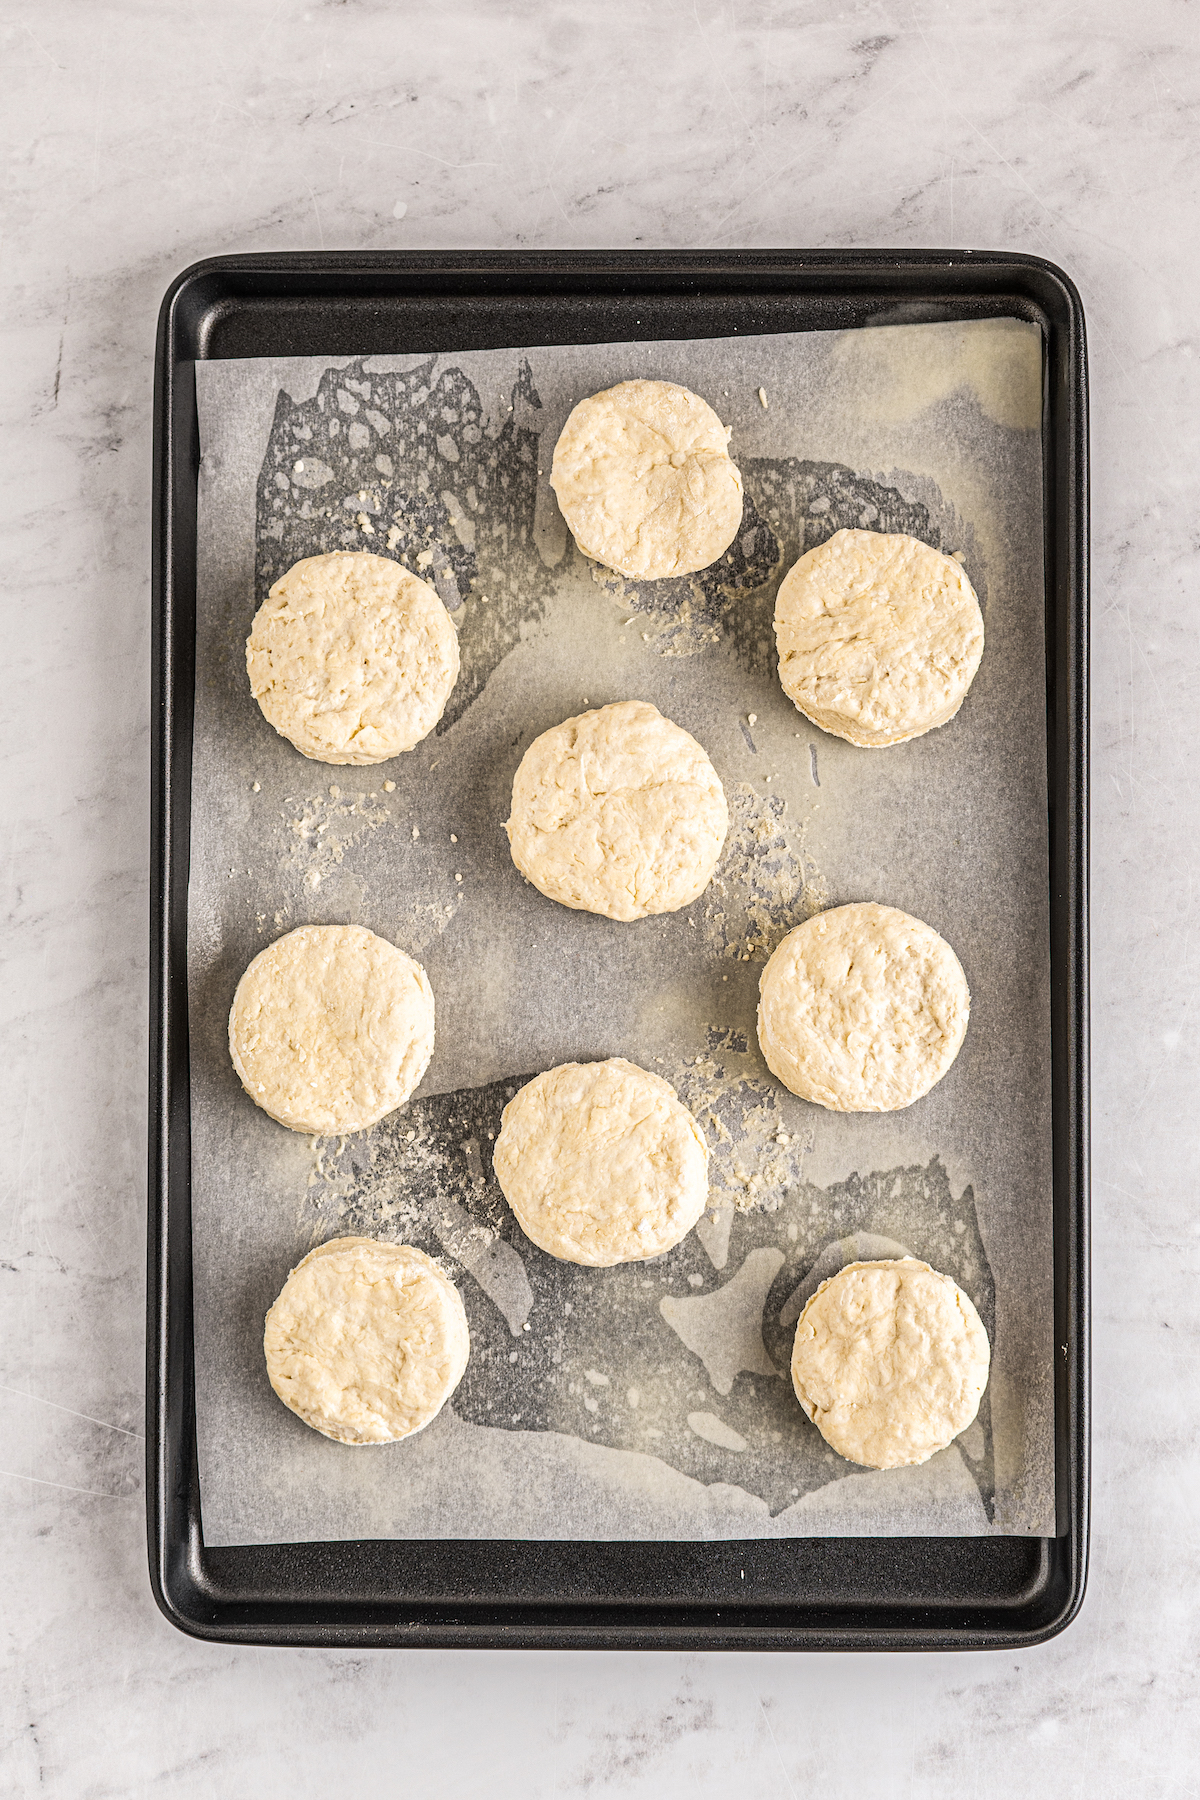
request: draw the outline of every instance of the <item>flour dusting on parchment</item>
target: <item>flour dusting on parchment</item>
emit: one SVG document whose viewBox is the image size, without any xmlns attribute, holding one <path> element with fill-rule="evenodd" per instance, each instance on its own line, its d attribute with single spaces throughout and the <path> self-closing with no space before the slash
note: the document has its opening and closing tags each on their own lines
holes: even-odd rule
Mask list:
<svg viewBox="0 0 1200 1800">
<path fill-rule="evenodd" d="M 705 895 L 705 931 L 711 945 L 720 957 L 741 961 L 765 961 L 786 933 L 828 904 L 828 887 L 807 850 L 805 824 L 794 825 L 788 816 L 788 803 L 780 794 L 761 794 L 750 783 L 740 782 L 727 796 L 730 815 L 729 833 L 718 869 Z"/>
<path fill-rule="evenodd" d="M 365 833 L 389 823 L 392 811 L 369 791 L 345 792 L 339 783 L 332 783 L 326 793 L 287 800 L 284 816 L 288 843 L 281 861 L 282 872 L 313 891 L 344 862 L 347 851 Z"/>
</svg>

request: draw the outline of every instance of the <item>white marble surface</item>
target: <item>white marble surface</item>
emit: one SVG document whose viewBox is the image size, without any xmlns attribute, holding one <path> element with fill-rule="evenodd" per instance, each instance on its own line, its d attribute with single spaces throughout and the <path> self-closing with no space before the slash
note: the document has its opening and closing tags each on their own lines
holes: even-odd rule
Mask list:
<svg viewBox="0 0 1200 1800">
<path fill-rule="evenodd" d="M 0 477 L 5 615 L 0 1447 L 4 1626 L 0 1693 L 0 1791 L 25 1796 L 359 1792 L 780 1796 L 1184 1795 L 1197 1792 L 1198 1483 L 1197 954 L 1192 942 L 1200 792 L 1193 773 L 1200 365 L 1194 344 L 1200 210 L 1200 35 L 1186 0 L 857 4 L 514 2 L 203 0 L 193 6 L 10 0 L 2 10 L 4 149 Z M 1081 1618 L 1062 1638 L 1030 1654 L 957 1657 L 346 1655 L 207 1649 L 176 1634 L 152 1608 L 144 1561 L 140 1424 L 146 975 L 150 386 L 155 308 L 172 274 L 203 254 L 318 246 L 950 245 L 1034 250 L 1061 262 L 1081 286 L 1091 329 L 1094 476 L 1095 1522 L 1091 1584 Z"/>
</svg>

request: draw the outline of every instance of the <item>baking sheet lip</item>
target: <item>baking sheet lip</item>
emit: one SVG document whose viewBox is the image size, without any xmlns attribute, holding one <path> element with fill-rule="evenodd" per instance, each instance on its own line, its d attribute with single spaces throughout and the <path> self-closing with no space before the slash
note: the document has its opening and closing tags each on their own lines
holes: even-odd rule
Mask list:
<svg viewBox="0 0 1200 1800">
<path fill-rule="evenodd" d="M 433 1625 L 356 1626 L 297 1629 L 220 1622 L 209 1626 L 165 1606 L 163 1615 L 185 1635 L 207 1642 L 240 1644 L 262 1648 L 548 1650 L 601 1651 L 684 1651 L 821 1652 L 902 1651 L 921 1652 L 966 1650 L 1011 1652 L 1044 1644 L 1073 1620 L 1074 1613 L 1049 1627 L 1028 1631 L 978 1631 L 968 1639 L 952 1628 L 854 1624 L 827 1627 L 810 1625 L 792 1627 L 707 1624 L 676 1627 L 664 1622 L 633 1627 L 600 1625 L 475 1625 L 459 1619 Z"/>
<path fill-rule="evenodd" d="M 253 1592 L 223 1602 L 207 1591 L 196 1460 L 186 1139 L 187 1019 L 181 972 L 185 942 L 189 740 L 174 728 L 182 647 L 176 563 L 195 581 L 195 398 L 188 365 L 205 354 L 196 319 L 184 320 L 184 303 L 201 285 L 225 279 L 228 307 L 252 299 L 231 290 L 229 277 L 252 272 L 262 280 L 301 277 L 318 277 L 415 272 L 469 277 L 499 300 L 513 294 L 504 276 L 614 274 L 657 268 L 664 275 L 761 278 L 771 270 L 841 277 L 838 292 L 854 288 L 871 269 L 901 277 L 913 300 L 922 299 L 930 272 L 980 275 L 997 268 L 1027 298 L 1047 301 L 1047 493 L 1047 614 L 1053 617 L 1056 651 L 1054 756 L 1064 763 L 1061 814 L 1068 855 L 1051 884 L 1052 908 L 1065 911 L 1055 985 L 1064 1019 L 1066 1091 L 1053 1101 L 1065 1193 L 1055 1192 L 1056 1335 L 1067 1339 L 1055 1413 L 1065 1531 L 1042 1543 L 1048 1572 L 1040 1592 L 1052 1609 L 1040 1622 L 990 1630 L 967 1604 L 950 1608 L 956 1622 L 927 1626 L 928 1607 L 895 1605 L 907 1623 L 835 1627 L 839 1643 L 860 1648 L 1010 1647 L 1043 1641 L 1069 1625 L 1082 1603 L 1087 1563 L 1089 1465 L 1087 971 L 1087 395 L 1083 311 L 1075 285 L 1053 263 L 1013 253 L 857 250 L 849 252 L 471 252 L 294 253 L 208 259 L 180 273 L 163 297 L 156 350 L 152 537 L 153 673 L 150 1116 L 147 1372 L 147 1516 L 152 1590 L 163 1613 L 188 1634 L 228 1641 L 292 1644 L 397 1642 L 484 1643 L 479 1631 L 501 1630 L 487 1642 L 549 1646 L 573 1636 L 593 1647 L 685 1647 L 668 1625 L 485 1625 L 450 1619 L 436 1625 L 327 1623 L 330 1601 L 297 1600 L 292 1621 L 266 1618 L 278 1605 Z M 696 1647 L 767 1647 L 754 1628 L 732 1625 L 730 1606 L 697 1600 Z M 839 1647 L 816 1621 L 775 1631 L 781 1647 Z M 180 533 L 190 479 L 193 529 L 188 543 Z M 524 1611 L 566 1610 L 568 1602 L 547 1600 Z M 852 1539 L 863 1553 L 888 1540 Z M 957 1540 L 921 1539 L 922 1551 Z"/>
<path fill-rule="evenodd" d="M 811 1618 L 797 1622 L 786 1606 L 731 1604 L 646 1608 L 578 1604 L 446 1605 L 354 1601 L 342 1607 L 342 1618 L 328 1617 L 337 1608 L 327 1602 L 319 1609 L 323 1617 L 289 1620 L 287 1603 L 268 1601 L 269 1620 L 251 1618 L 246 1604 L 216 1598 L 209 1583 L 194 1588 L 191 1610 L 179 1604 L 178 1591 L 158 1600 L 167 1618 L 186 1634 L 206 1641 L 285 1647 L 655 1649 L 851 1650 L 1020 1649 L 1043 1643 L 1061 1631 L 1076 1613 L 1082 1592 L 1076 1583 L 1072 1602 L 1046 1607 L 1038 1624 L 1005 1624 L 1005 1606 L 990 1607 L 987 1621 L 963 1629 L 964 1604 L 908 1607 L 848 1603 L 811 1608 Z M 1045 1586 L 1065 1590 L 1072 1578 L 1063 1570 Z M 1048 1562 L 1054 1562 L 1053 1540 L 1043 1540 Z"/>
<path fill-rule="evenodd" d="M 956 269 L 976 285 L 991 270 L 1048 284 L 1056 289 L 1082 324 L 1082 302 L 1073 280 L 1052 260 L 1020 252 L 922 247 L 892 250 L 863 247 L 803 249 L 779 246 L 718 252 L 660 249 L 523 251 L 345 250 L 247 253 L 201 259 L 181 270 L 168 287 L 159 316 L 169 322 L 180 300 L 211 277 L 227 283 L 231 276 L 302 277 L 311 286 L 312 278 L 328 276 L 340 282 L 358 272 L 395 277 L 404 273 L 470 277 L 605 274 L 638 272 L 703 276 L 706 284 L 747 273 L 760 278 L 769 273 L 849 276 L 856 286 L 869 271 L 896 273 Z"/>
<path fill-rule="evenodd" d="M 971 314 L 1003 312 L 1003 301 L 1019 301 L 1016 311 L 1034 310 L 1047 334 L 1052 312 L 1063 309 L 1082 326 L 1082 303 L 1072 280 L 1050 260 L 1018 252 L 919 248 L 888 250 L 857 247 L 842 249 L 745 249 L 715 253 L 673 250 L 469 251 L 399 250 L 247 253 L 203 259 L 182 270 L 169 286 L 160 310 L 160 328 L 175 343 L 180 312 L 211 282 L 225 283 L 224 305 L 216 306 L 211 295 L 195 334 L 195 361 L 209 357 L 208 339 L 219 319 L 256 298 L 249 287 L 235 292 L 230 281 L 272 280 L 275 299 L 290 298 L 285 284 L 299 280 L 313 299 L 313 280 L 344 284 L 349 278 L 370 277 L 391 283 L 391 298 L 398 278 L 441 275 L 450 282 L 498 279 L 511 285 L 494 291 L 495 298 L 514 298 L 531 278 L 578 282 L 584 275 L 601 281 L 642 275 L 680 281 L 701 277 L 710 289 L 716 279 L 750 284 L 743 291 L 756 294 L 770 275 L 790 277 L 807 296 L 863 295 L 870 283 L 877 282 L 880 302 L 895 292 L 896 279 L 921 282 L 931 270 L 944 273 L 951 291 L 937 295 L 945 318 L 955 317 L 955 305 L 972 300 Z M 882 313 L 855 321 L 867 327 L 897 322 Z M 793 329 L 836 329 L 828 323 Z M 552 290 L 537 291 L 537 297 L 549 299 Z M 616 290 L 629 298 L 634 289 Z"/>
<path fill-rule="evenodd" d="M 234 1641 L 264 1645 L 324 1647 L 478 1647 L 648 1649 L 1018 1649 L 1044 1642 L 1063 1628 L 1078 1607 L 1043 1607 L 1040 1623 L 1005 1624 L 1025 1602 L 1025 1595 L 989 1604 L 985 1619 L 964 1636 L 961 1616 L 970 1609 L 961 1600 L 909 1606 L 853 1601 L 817 1605 L 802 1622 L 793 1616 L 804 1608 L 795 1602 L 664 1603 L 646 1607 L 576 1599 L 563 1603 L 478 1601 L 365 1601 L 359 1592 L 340 1609 L 326 1600 L 316 1609 L 321 1616 L 288 1620 L 289 1607 L 273 1589 L 267 1620 L 248 1619 L 237 1597 L 221 1597 L 219 1580 L 200 1579 L 190 1613 L 173 1604 L 163 1610 L 187 1634 L 211 1641 Z M 1028 1593 L 1065 1592 L 1071 1578 L 1055 1540 L 1019 1540 L 1031 1550 L 1036 1546 L 1045 1580 L 1028 1583 Z M 393 1540 L 368 1540 L 338 1545 L 346 1560 L 363 1551 L 401 1552 L 406 1547 Z M 898 1561 L 914 1546 L 946 1546 L 963 1540 L 892 1539 Z M 720 1544 L 732 1564 L 761 1544 L 761 1540 Z M 852 1539 L 806 1540 L 835 1555 L 860 1541 Z M 250 1547 L 217 1553 L 217 1563 L 248 1558 Z M 311 1553 L 329 1546 L 307 1543 L 289 1547 Z"/>
</svg>

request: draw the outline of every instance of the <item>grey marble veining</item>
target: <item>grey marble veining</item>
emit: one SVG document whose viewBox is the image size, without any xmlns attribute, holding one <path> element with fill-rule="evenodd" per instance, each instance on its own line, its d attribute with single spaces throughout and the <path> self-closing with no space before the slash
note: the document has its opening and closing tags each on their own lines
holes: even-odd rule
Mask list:
<svg viewBox="0 0 1200 1800">
<path fill-rule="evenodd" d="M 1200 1332 L 1195 904 L 1200 797 L 1193 774 L 1200 407 L 1196 306 L 1200 220 L 1200 39 L 1188 4 L 858 4 L 445 3 L 207 0 L 190 7 L 13 0 L 0 17 L 4 94 L 0 515 L 5 612 L 2 1172 L 0 1176 L 0 1488 L 4 1641 L 0 1671 L 0 1790 L 24 1796 L 385 1792 L 761 1796 L 1185 1795 L 1196 1791 L 1199 1440 L 1194 1370 Z M 965 245 L 1041 252 L 1072 273 L 1088 307 L 1093 392 L 1094 666 L 1095 1533 L 1089 1599 L 1066 1636 L 1029 1654 L 907 1658 L 349 1655 L 208 1649 L 176 1634 L 152 1609 L 144 1568 L 140 1424 L 146 977 L 150 376 L 157 300 L 177 269 L 213 251 L 328 247 L 640 245 Z"/>
</svg>

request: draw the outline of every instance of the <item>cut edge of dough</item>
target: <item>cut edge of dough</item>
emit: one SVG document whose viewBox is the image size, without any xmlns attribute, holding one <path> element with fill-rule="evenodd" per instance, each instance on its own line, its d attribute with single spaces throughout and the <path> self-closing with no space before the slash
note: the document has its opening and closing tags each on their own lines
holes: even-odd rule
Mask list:
<svg viewBox="0 0 1200 1800">
<path fill-rule="evenodd" d="M 785 694 L 800 714 L 821 731 L 850 743 L 856 748 L 871 749 L 885 748 L 911 741 L 943 726 L 955 718 L 965 702 L 971 682 L 952 707 L 928 723 L 890 734 L 879 733 L 869 736 L 843 718 L 808 709 L 788 691 L 781 674 L 780 684 Z"/>
</svg>

